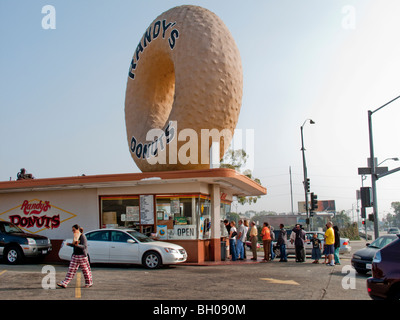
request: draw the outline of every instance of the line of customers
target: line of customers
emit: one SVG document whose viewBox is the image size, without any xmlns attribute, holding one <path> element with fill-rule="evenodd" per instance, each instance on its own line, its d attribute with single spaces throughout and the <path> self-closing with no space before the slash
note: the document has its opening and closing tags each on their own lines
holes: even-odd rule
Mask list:
<svg viewBox="0 0 400 320">
<path fill-rule="evenodd" d="M 249 229 L 248 220 L 239 220 L 237 229 L 235 221 L 223 220 L 229 235 L 229 243 L 230 253 L 233 261 L 246 259 L 246 252 L 245 248 L 247 235 Z M 333 226 L 332 222 L 328 221 L 326 225 L 326 229 L 324 240 L 324 246 L 325 264 L 328 258 L 328 265 L 340 264 L 339 256 L 340 240 L 340 234 L 337 226 Z M 306 234 L 301 225 L 296 223 L 290 236 L 290 242 L 295 245 L 296 262 L 305 262 L 305 251 L 304 244 L 306 240 Z M 274 227 L 270 226 L 268 222 L 264 222 L 261 232 L 261 237 L 263 242 L 264 254 L 263 261 L 267 262 L 275 258 L 275 254 L 273 250 L 273 242 L 275 239 Z M 277 244 L 280 250 L 280 258 L 279 262 L 287 262 L 287 232 L 283 224 L 280 224 L 280 230 L 278 235 Z M 257 260 L 258 231 L 255 222 L 251 221 L 250 235 L 251 248 L 253 256 L 250 260 Z M 311 240 L 312 246 L 312 255 L 313 263 L 319 263 L 318 261 L 321 257 L 321 242 L 317 237 L 316 233 Z"/>
<path fill-rule="evenodd" d="M 229 222 L 228 220 L 224 220 L 225 226 L 229 234 L 229 246 L 230 254 L 232 258 L 232 261 L 241 260 L 246 260 L 246 252 L 245 248 L 248 230 L 249 228 L 248 221 L 240 219 L 238 222 L 238 226 L 236 229 L 236 222 L 234 221 Z"/>
<path fill-rule="evenodd" d="M 324 235 L 324 249 L 323 254 L 325 255 L 325 263 L 328 265 L 333 266 L 336 264 L 340 264 L 339 254 L 340 246 L 340 235 L 338 227 L 333 225 L 332 221 L 328 221 L 326 225 L 326 231 Z M 295 246 L 296 262 L 305 262 L 305 251 L 304 244 L 306 240 L 306 234 L 299 223 L 295 227 L 292 231 L 290 238 L 291 243 L 296 245 Z M 311 240 L 312 248 L 312 255 L 313 263 L 319 263 L 319 260 L 321 257 L 322 244 L 320 239 L 318 239 L 316 232 Z M 326 263 L 327 258 L 329 263 Z"/>
</svg>

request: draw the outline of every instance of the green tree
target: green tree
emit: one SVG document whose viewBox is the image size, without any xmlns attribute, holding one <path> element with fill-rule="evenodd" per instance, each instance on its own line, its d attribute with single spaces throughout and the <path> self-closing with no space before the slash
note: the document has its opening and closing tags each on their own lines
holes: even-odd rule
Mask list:
<svg viewBox="0 0 400 320">
<path fill-rule="evenodd" d="M 229 149 L 219 163 L 221 168 L 227 168 L 234 169 L 240 173 L 242 168 L 246 163 L 248 156 L 243 149 L 239 149 L 235 150 Z M 238 197 L 238 203 L 243 205 L 247 203 L 249 204 L 256 203 L 260 196 L 244 196 L 242 197 Z M 241 173 L 261 185 L 260 179 L 253 177 L 251 170 L 248 169 Z"/>
<path fill-rule="evenodd" d="M 339 228 L 343 228 L 349 225 L 350 224 L 350 220 L 349 216 L 346 215 L 345 210 L 340 211 L 342 212 L 337 212 L 335 216 L 332 220 L 333 224 L 338 226 Z"/>
<path fill-rule="evenodd" d="M 392 201 L 391 206 L 394 211 L 394 214 L 389 216 L 388 214 L 388 222 L 392 223 L 391 224 L 391 225 L 400 226 L 400 202 L 393 202 Z M 390 222 L 389 220 L 390 217 Z"/>
</svg>

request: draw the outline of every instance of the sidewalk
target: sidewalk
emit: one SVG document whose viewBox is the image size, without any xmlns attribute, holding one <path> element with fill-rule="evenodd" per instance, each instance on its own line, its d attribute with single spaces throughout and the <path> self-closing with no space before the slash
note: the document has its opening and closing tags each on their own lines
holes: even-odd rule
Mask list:
<svg viewBox="0 0 400 320">
<path fill-rule="evenodd" d="M 251 261 L 252 253 L 249 249 L 248 251 L 247 249 L 246 254 L 247 259 L 245 260 L 239 260 L 233 261 L 228 258 L 224 261 L 207 261 L 195 263 L 188 262 L 182 263 L 179 265 L 188 266 L 211 266 L 230 265 L 241 265 L 250 264 L 265 263 L 267 262 L 263 261 L 264 256 L 264 252 L 257 252 L 258 256 L 258 261 L 252 260 Z"/>
</svg>

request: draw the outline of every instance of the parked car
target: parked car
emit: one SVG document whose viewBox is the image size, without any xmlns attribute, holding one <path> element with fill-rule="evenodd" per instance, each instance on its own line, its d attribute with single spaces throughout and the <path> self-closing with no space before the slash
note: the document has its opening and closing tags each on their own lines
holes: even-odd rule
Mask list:
<svg viewBox="0 0 400 320">
<path fill-rule="evenodd" d="M 306 251 L 306 255 L 312 255 L 312 245 L 311 240 L 316 232 L 318 240 L 321 240 L 322 248 L 324 244 L 324 237 L 325 233 L 320 231 L 306 231 L 306 240 L 304 246 Z M 351 249 L 350 242 L 348 238 L 340 238 L 341 245 L 339 249 L 339 253 L 342 254 L 346 253 L 350 253 Z M 287 236 L 288 240 L 287 245 L 287 255 L 295 255 L 295 245 L 290 243 L 290 235 L 293 230 L 287 230 Z M 277 246 L 276 241 L 279 235 L 280 230 L 274 230 L 275 235 L 275 239 L 273 243 L 273 249 L 278 258 L 280 254 L 279 246 Z"/>
<path fill-rule="evenodd" d="M 376 252 L 375 256 L 372 263 L 372 277 L 367 279 L 367 287 L 368 293 L 372 299 L 377 299 L 400 300 L 400 235 L 397 235 L 398 238 Z"/>
<path fill-rule="evenodd" d="M 251 249 L 251 241 L 246 241 L 245 243 L 247 247 L 247 248 Z M 260 242 L 259 244 L 257 241 L 257 248 L 261 248 Z"/>
<path fill-rule="evenodd" d="M 21 262 L 26 258 L 43 257 L 49 253 L 53 249 L 50 241 L 47 237 L 25 232 L 13 223 L 4 221 L 0 221 L 0 256 L 9 264 L 17 264 Z"/>
<path fill-rule="evenodd" d="M 389 227 L 387 233 L 390 234 L 400 234 L 400 229 L 396 227 Z"/>
<path fill-rule="evenodd" d="M 361 274 L 365 274 L 370 271 L 371 271 L 372 267 L 372 262 L 375 255 L 377 251 L 389 244 L 394 240 L 398 239 L 396 235 L 385 235 L 380 237 L 379 237 L 374 241 L 371 244 L 367 243 L 365 248 L 359 250 L 354 253 L 351 260 L 352 265 L 357 272 Z"/>
<path fill-rule="evenodd" d="M 87 240 L 89 261 L 92 263 L 115 263 L 142 264 L 147 268 L 154 269 L 164 265 L 175 264 L 187 261 L 187 254 L 184 248 L 178 245 L 166 242 L 156 241 L 132 229 L 99 229 L 85 233 Z M 63 242 L 59 252 L 60 259 L 70 261 L 74 249 L 65 243 L 71 243 L 73 239 L 68 239 Z"/>
</svg>

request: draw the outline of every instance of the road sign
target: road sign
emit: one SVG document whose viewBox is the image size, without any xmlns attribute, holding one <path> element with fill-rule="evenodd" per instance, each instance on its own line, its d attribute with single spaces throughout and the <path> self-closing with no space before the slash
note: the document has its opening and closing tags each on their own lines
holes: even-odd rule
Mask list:
<svg viewBox="0 0 400 320">
<path fill-rule="evenodd" d="M 362 168 L 358 168 L 358 174 L 361 175 L 370 175 L 371 173 L 371 168 L 369 167 L 360 167 Z M 388 172 L 388 167 L 376 167 L 375 169 L 375 173 L 378 174 L 383 174 L 387 172 Z"/>
</svg>

